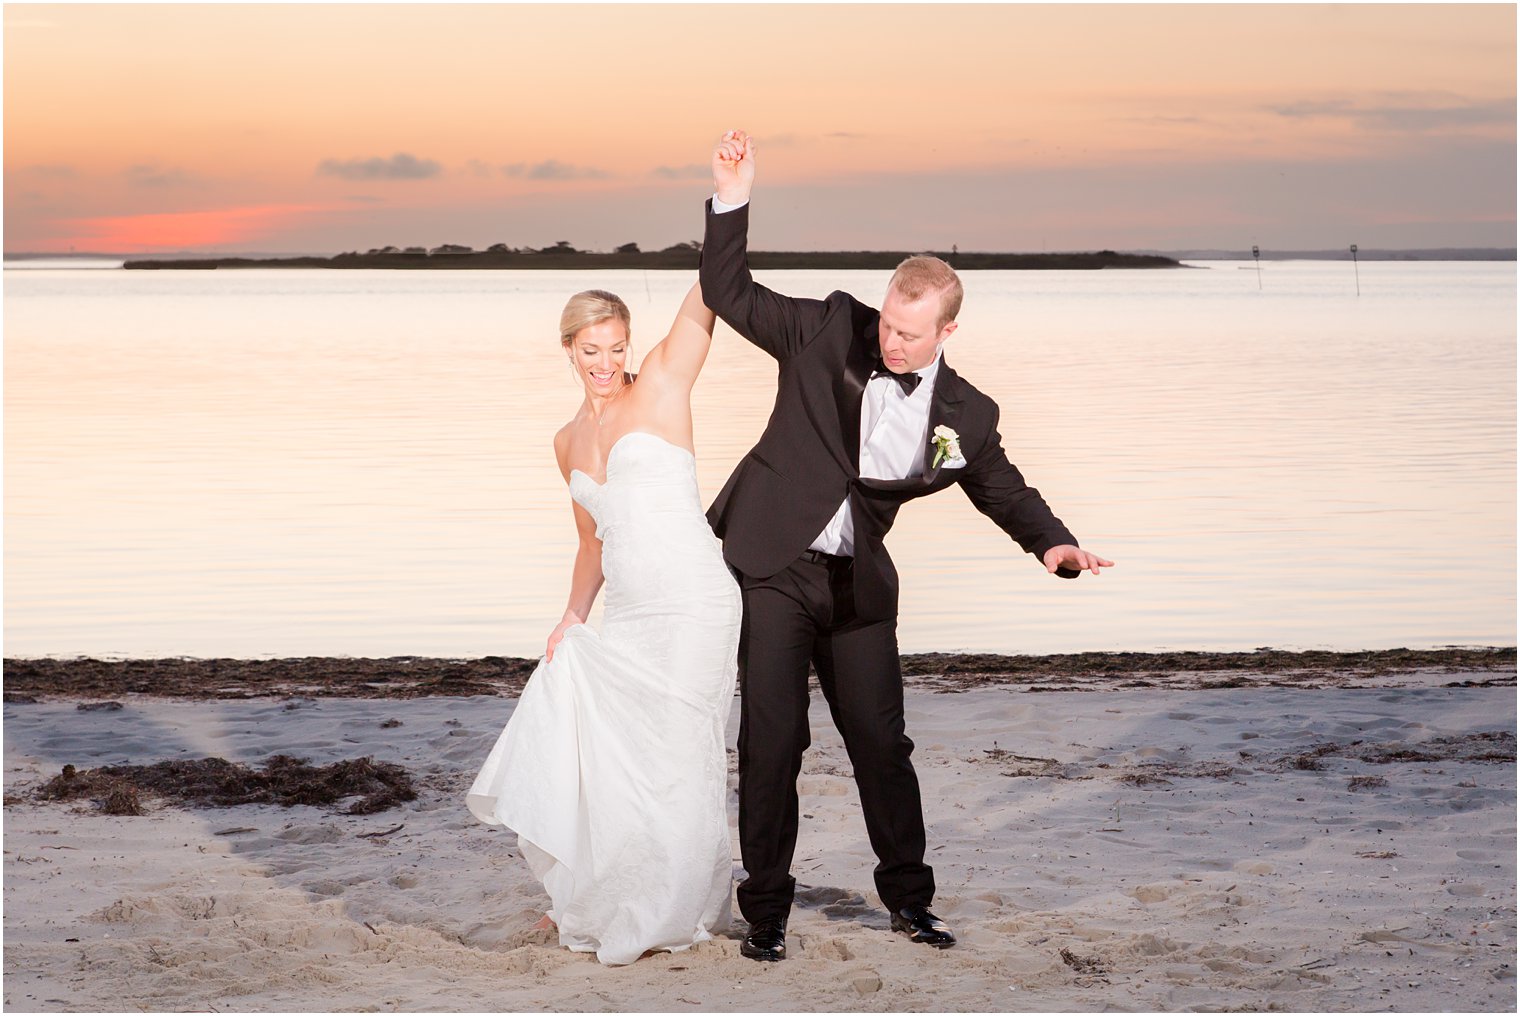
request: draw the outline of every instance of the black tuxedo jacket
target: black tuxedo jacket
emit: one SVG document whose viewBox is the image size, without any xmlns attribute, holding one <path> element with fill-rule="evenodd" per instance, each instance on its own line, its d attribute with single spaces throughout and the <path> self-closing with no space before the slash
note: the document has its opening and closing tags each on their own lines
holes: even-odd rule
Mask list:
<svg viewBox="0 0 1520 1016">
<path fill-rule="evenodd" d="M 1041 556 L 1052 546 L 1078 543 L 1005 455 L 997 429 L 999 407 L 942 361 L 935 382 L 925 442 L 923 475 L 899 481 L 859 477 L 860 419 L 865 386 L 879 353 L 878 312 L 839 290 L 820 300 L 784 297 L 753 281 L 747 262 L 748 206 L 716 215 L 708 202 L 700 275 L 704 303 L 736 331 L 779 361 L 778 393 L 769 422 L 755 447 L 742 459 L 707 514 L 728 563 L 743 574 L 764 579 L 784 569 L 808 549 L 848 496 L 854 521 L 856 615 L 866 621 L 895 617 L 898 597 L 897 573 L 882 543 L 902 503 L 958 483 L 976 507 L 1030 553 Z M 965 466 L 932 465 L 936 450 L 929 436 L 939 424 L 957 431 Z M 1074 578 L 1078 572 L 1062 568 L 1057 574 Z"/>
</svg>

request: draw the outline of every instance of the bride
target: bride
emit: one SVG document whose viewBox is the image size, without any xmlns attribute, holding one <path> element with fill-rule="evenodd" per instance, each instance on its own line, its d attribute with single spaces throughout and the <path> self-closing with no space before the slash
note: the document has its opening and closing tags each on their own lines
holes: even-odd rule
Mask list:
<svg viewBox="0 0 1520 1016">
<path fill-rule="evenodd" d="M 630 314 L 621 298 L 597 289 L 572 296 L 561 317 L 561 343 L 586 396 L 577 414 L 554 438 L 554 450 L 569 487 L 579 537 L 568 607 L 499 739 L 467 795 L 467 806 L 480 821 L 516 830 L 523 855 L 552 900 L 549 915 L 565 948 L 594 953 L 605 964 L 629 964 L 648 950 L 682 950 L 728 927 L 732 854 L 728 834 L 725 724 L 734 694 L 742 601 L 701 508 L 693 452 L 690 392 L 709 350 L 714 319 L 694 285 L 667 336 L 646 355 L 636 381 L 625 369 L 630 354 Z M 599 633 L 584 622 L 605 581 L 604 619 Z"/>
</svg>

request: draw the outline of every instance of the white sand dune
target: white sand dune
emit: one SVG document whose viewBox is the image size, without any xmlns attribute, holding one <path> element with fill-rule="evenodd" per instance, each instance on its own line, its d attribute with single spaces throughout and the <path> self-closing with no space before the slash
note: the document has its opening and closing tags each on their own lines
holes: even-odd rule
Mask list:
<svg viewBox="0 0 1520 1016">
<path fill-rule="evenodd" d="M 513 835 L 474 822 L 462 796 L 514 703 L 507 699 L 171 701 L 130 697 L 121 711 L 81 712 L 70 702 L 5 705 L 4 997 L 6 1010 L 824 1010 L 879 1011 L 1206 1009 L 1513 1011 L 1516 1003 L 1516 766 L 1466 760 L 1487 733 L 1515 734 L 1513 688 L 1394 687 L 1308 690 L 1283 688 L 1030 693 L 995 687 L 956 694 L 910 691 L 908 705 L 939 888 L 936 909 L 960 934 L 957 948 L 937 953 L 891 934 L 871 884 L 871 858 L 844 749 L 815 697 L 814 737 L 801 780 L 803 819 L 795 869 L 801 883 L 786 962 L 763 966 L 740 957 L 735 937 L 613 969 L 560 949 L 533 927 L 548 902 L 516 853 Z M 279 751 L 324 763 L 364 755 L 405 765 L 420 783 L 418 801 L 363 818 L 273 805 L 191 810 L 157 805 L 140 818 L 97 815 L 91 805 L 38 804 L 17 798 L 70 763 L 79 767 L 214 755 L 254 764 Z M 1405 761 L 1386 748 L 1422 749 Z"/>
</svg>

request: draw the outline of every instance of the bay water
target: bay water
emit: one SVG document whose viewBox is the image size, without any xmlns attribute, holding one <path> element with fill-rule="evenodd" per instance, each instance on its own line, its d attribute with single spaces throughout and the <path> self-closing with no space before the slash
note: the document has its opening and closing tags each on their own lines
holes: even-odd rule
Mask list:
<svg viewBox="0 0 1520 1016">
<path fill-rule="evenodd" d="M 564 608 L 576 541 L 569 499 L 549 442 L 582 400 L 555 334 L 564 299 L 583 288 L 613 289 L 633 308 L 635 360 L 663 335 L 695 273 L 269 270 L 182 272 L 8 262 L 4 277 L 4 651 L 7 656 L 537 656 Z M 906 652 L 1419 647 L 1515 643 L 1515 267 L 1514 263 L 1372 262 L 1297 262 L 1198 262 L 1179 270 L 968 272 L 960 327 L 945 348 L 947 361 L 1002 406 L 1001 431 L 1010 456 L 1086 547 L 1118 562 L 1100 576 L 1056 580 L 977 512 L 957 488 L 906 505 L 887 544 L 902 574 L 901 648 Z M 694 398 L 699 480 L 707 503 L 763 428 L 775 393 L 775 363 L 721 324 Z M 760 281 L 787 295 L 821 297 L 836 287 L 879 303 L 887 272 L 760 272 Z"/>
</svg>

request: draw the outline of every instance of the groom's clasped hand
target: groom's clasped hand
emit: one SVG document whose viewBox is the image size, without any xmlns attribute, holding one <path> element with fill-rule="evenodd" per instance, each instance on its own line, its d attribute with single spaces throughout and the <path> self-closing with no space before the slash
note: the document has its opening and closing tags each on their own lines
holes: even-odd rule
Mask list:
<svg viewBox="0 0 1520 1016">
<path fill-rule="evenodd" d="M 729 205 L 741 204 L 748 200 L 755 174 L 755 144 L 753 138 L 739 130 L 731 130 L 724 134 L 715 148 L 712 159 L 715 188 L 718 198 Z"/>
</svg>

